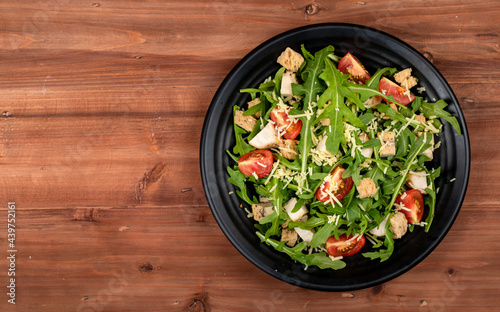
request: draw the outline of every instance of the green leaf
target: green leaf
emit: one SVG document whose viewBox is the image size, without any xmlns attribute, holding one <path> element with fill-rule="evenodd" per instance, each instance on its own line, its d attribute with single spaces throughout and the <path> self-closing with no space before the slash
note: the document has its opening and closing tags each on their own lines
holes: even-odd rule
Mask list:
<svg viewBox="0 0 500 312">
<path fill-rule="evenodd" d="M 321 245 L 325 244 L 327 239 L 331 236 L 333 231 L 336 226 L 334 223 L 328 223 L 328 222 L 320 228 L 316 233 L 314 233 L 313 237 L 309 245 L 313 248 L 319 247 Z"/>
<path fill-rule="evenodd" d="M 365 82 L 366 86 L 373 89 L 378 90 L 380 80 L 383 75 L 387 76 L 391 76 L 395 74 L 398 70 L 395 68 L 391 68 L 387 67 L 385 68 L 377 69 L 376 73 L 369 79 Z M 366 97 L 365 102 L 367 99 Z"/>
<path fill-rule="evenodd" d="M 376 106 L 375 109 L 380 112 L 383 113 L 389 117 L 394 120 L 397 120 L 403 123 L 403 124 L 407 122 L 405 117 L 401 114 L 389 106 L 385 104 L 381 103 Z"/>
<path fill-rule="evenodd" d="M 442 118 L 452 125 L 458 134 L 461 135 L 461 131 L 460 126 L 456 118 L 451 115 L 451 114 L 444 110 L 448 105 L 444 100 L 440 100 L 434 103 L 423 102 L 419 110 L 429 119 L 432 115 L 437 117 Z"/>
<path fill-rule="evenodd" d="M 232 169 L 233 168 L 229 167 L 226 169 L 230 176 L 228 180 L 230 183 L 241 189 L 236 191 L 237 195 L 250 205 L 251 205 L 258 202 L 258 201 L 254 196 L 253 200 L 249 198 L 248 193 L 247 195 L 247 190 L 245 180 L 246 182 L 246 176 L 238 169 Z"/>
<path fill-rule="evenodd" d="M 294 95 L 303 96 L 303 108 L 300 114 L 308 112 L 314 115 L 316 110 L 313 106 L 313 104 L 316 100 L 317 94 L 323 91 L 324 87 L 320 81 L 318 76 L 323 72 L 325 60 L 329 52 L 332 51 L 333 47 L 329 46 L 316 53 L 311 65 L 306 67 L 303 72 L 307 74 L 307 79 L 302 86 L 293 83 L 292 88 Z M 311 129 L 313 118 L 301 117 L 297 117 L 302 120 L 303 124 L 300 135 L 300 140 L 298 146 L 301 162 L 301 173 L 306 172 L 308 164 L 309 152 L 312 146 L 312 136 Z"/>
<path fill-rule="evenodd" d="M 378 251 L 372 252 L 367 252 L 363 253 L 363 257 L 370 258 L 371 260 L 380 259 L 380 262 L 383 262 L 389 259 L 389 258 L 392 254 L 394 250 L 394 241 L 392 236 L 392 232 L 389 229 L 390 222 L 387 222 L 386 227 L 386 233 L 384 241 L 384 245 L 387 249 L 379 249 Z"/>
<path fill-rule="evenodd" d="M 307 246 L 307 243 L 303 242 L 299 243 L 293 248 L 285 246 L 283 242 L 279 242 L 275 240 L 270 238 L 266 238 L 262 233 L 256 232 L 257 236 L 261 239 L 261 241 L 271 246 L 275 249 L 288 255 L 293 259 L 307 266 L 317 266 L 321 269 L 332 269 L 336 270 L 344 268 L 346 264 L 340 260 L 331 260 L 326 253 L 322 252 L 320 253 L 304 254 L 303 251 Z"/>
</svg>

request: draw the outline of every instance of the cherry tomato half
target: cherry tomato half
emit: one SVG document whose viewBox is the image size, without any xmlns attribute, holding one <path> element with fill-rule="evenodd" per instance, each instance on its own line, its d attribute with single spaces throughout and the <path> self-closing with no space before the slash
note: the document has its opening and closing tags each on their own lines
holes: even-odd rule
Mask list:
<svg viewBox="0 0 500 312">
<path fill-rule="evenodd" d="M 404 192 L 396 198 L 395 205 L 403 206 L 400 211 L 404 214 L 409 224 L 419 223 L 422 219 L 424 211 L 424 202 L 422 194 L 419 190 L 413 189 Z"/>
<path fill-rule="evenodd" d="M 291 140 L 295 139 L 299 135 L 302 128 L 302 122 L 300 119 L 292 118 L 287 114 L 290 109 L 284 109 L 278 106 L 277 106 L 271 111 L 270 116 L 271 120 L 275 123 L 275 125 L 279 130 L 279 131 L 283 133 L 283 138 Z"/>
<path fill-rule="evenodd" d="M 371 77 L 367 70 L 364 67 L 351 53 L 348 53 L 339 61 L 338 68 L 339 71 L 345 74 L 350 74 L 350 79 L 360 83 L 363 83 Z"/>
<path fill-rule="evenodd" d="M 341 256 L 344 257 L 350 256 L 356 254 L 365 244 L 365 237 L 362 235 L 353 239 L 350 238 L 354 237 L 351 235 L 348 239 L 345 234 L 339 236 L 339 241 L 333 236 L 329 237 L 326 242 L 326 246 L 327 252 L 330 256 L 337 257 Z"/>
<path fill-rule="evenodd" d="M 379 85 L 379 90 L 380 92 L 385 94 L 386 95 L 393 95 L 394 99 L 399 103 L 403 105 L 406 105 L 412 102 L 415 98 L 414 94 L 409 93 L 409 95 L 405 94 L 406 90 L 402 87 L 398 85 L 394 82 L 390 80 L 385 77 L 384 77 L 380 80 Z"/>
<path fill-rule="evenodd" d="M 334 169 L 319 188 L 317 189 L 316 194 L 316 198 L 322 202 L 326 202 L 330 200 L 330 195 L 327 193 L 330 193 L 340 200 L 346 196 L 352 188 L 353 182 L 351 177 L 345 178 L 347 179 L 342 179 L 342 173 L 346 170 L 338 165 Z"/>
<path fill-rule="evenodd" d="M 249 177 L 254 173 L 260 178 L 267 176 L 271 172 L 273 164 L 273 157 L 272 153 L 268 150 L 255 150 L 241 156 L 238 160 L 238 166 L 240 170 L 245 176 Z"/>
</svg>

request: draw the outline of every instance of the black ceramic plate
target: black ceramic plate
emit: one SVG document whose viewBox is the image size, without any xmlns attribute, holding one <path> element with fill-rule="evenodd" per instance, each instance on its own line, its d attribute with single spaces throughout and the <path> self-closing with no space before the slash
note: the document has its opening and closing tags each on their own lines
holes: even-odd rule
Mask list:
<svg viewBox="0 0 500 312">
<path fill-rule="evenodd" d="M 429 255 L 445 236 L 451 227 L 459 211 L 465 195 L 469 175 L 470 159 L 468 135 L 463 115 L 458 102 L 449 85 L 435 67 L 417 51 L 397 38 L 377 30 L 361 26 L 345 24 L 319 24 L 289 31 L 270 39 L 256 48 L 241 60 L 229 74 L 218 89 L 208 110 L 202 132 L 200 152 L 201 175 L 206 196 L 213 214 L 223 232 L 239 252 L 260 269 L 277 278 L 294 285 L 317 290 L 342 291 L 370 287 L 390 280 L 409 270 Z M 356 55 L 370 72 L 374 73 L 376 68 L 393 67 L 400 69 L 411 67 L 421 86 L 426 88 L 425 96 L 428 100 L 443 99 L 450 105 L 446 109 L 457 118 L 462 130 L 462 136 L 458 135 L 449 124 L 443 121 L 444 128 L 438 139 L 443 144 L 435 153 L 434 165 L 441 166 L 442 173 L 437 184 L 439 190 L 434 221 L 429 232 L 425 233 L 420 227 L 396 241 L 394 254 L 385 262 L 373 261 L 363 257 L 360 253 L 345 259 L 347 266 L 341 270 L 322 270 L 314 266 L 305 270 L 302 264 L 296 263 L 287 256 L 260 242 L 255 234 L 254 221 L 246 217 L 246 212 L 238 206 L 245 203 L 234 194 L 235 189 L 228 181 L 227 166 L 235 164 L 224 151 L 234 146 L 232 106 L 237 105 L 243 106 L 250 99 L 248 95 L 238 93 L 241 88 L 256 87 L 266 78 L 274 74 L 281 66 L 276 63 L 277 56 L 288 46 L 299 52 L 302 43 L 310 52 L 314 52 L 330 44 L 334 46 L 336 55 L 342 56 L 348 51 Z M 369 251 L 371 244 L 367 243 L 362 252 Z"/>
</svg>

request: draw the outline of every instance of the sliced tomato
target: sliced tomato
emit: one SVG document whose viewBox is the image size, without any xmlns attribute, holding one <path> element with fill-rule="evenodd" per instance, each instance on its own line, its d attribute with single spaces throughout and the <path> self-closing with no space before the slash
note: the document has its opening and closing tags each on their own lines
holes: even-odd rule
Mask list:
<svg viewBox="0 0 500 312">
<path fill-rule="evenodd" d="M 338 165 L 327 177 L 321 186 L 317 189 L 316 194 L 316 198 L 323 202 L 331 201 L 329 192 L 339 200 L 343 198 L 348 194 L 352 187 L 353 181 L 351 177 L 345 178 L 347 179 L 342 179 L 342 173 L 346 170 Z"/>
<path fill-rule="evenodd" d="M 406 105 L 412 102 L 416 97 L 408 91 L 408 92 L 402 87 L 390 80 L 383 76 L 379 83 L 379 91 L 387 95 L 393 95 L 394 99 L 399 103 L 403 105 Z"/>
<path fill-rule="evenodd" d="M 299 135 L 302 128 L 302 121 L 299 119 L 293 118 L 288 115 L 289 107 L 288 109 L 284 109 L 278 106 L 277 106 L 271 111 L 270 116 L 271 120 L 275 123 L 275 125 L 282 134 L 283 138 L 291 140 L 295 139 Z"/>
<path fill-rule="evenodd" d="M 395 204 L 399 206 L 400 210 L 405 216 L 409 224 L 419 223 L 422 219 L 424 211 L 424 202 L 422 194 L 419 190 L 413 189 L 404 192 L 396 198 Z"/>
<path fill-rule="evenodd" d="M 351 79 L 359 83 L 363 83 L 371 77 L 367 70 L 364 67 L 359 60 L 350 53 L 347 53 L 339 62 L 338 66 L 338 70 L 345 74 L 349 74 Z"/>
<path fill-rule="evenodd" d="M 268 150 L 255 150 L 245 154 L 238 159 L 238 166 L 240 170 L 245 176 L 249 177 L 255 173 L 259 179 L 266 176 L 271 172 L 273 164 L 273 157 L 272 153 Z"/>
<path fill-rule="evenodd" d="M 333 236 L 329 237 L 326 242 L 326 246 L 327 252 L 330 256 L 337 257 L 341 256 L 345 257 L 353 255 L 360 251 L 365 244 L 365 238 L 362 234 L 360 237 L 353 238 L 352 234 L 349 238 L 344 234 L 340 235 L 338 240 Z"/>
</svg>

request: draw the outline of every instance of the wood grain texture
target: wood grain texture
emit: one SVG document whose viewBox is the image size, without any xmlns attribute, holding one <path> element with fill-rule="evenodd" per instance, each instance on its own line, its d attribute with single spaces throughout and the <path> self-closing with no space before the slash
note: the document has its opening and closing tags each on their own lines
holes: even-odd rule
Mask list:
<svg viewBox="0 0 500 312">
<path fill-rule="evenodd" d="M 16 201 L 17 249 L 17 305 L 7 304 L 7 295 L 0 295 L 0 311 L 290 311 L 331 310 L 341 306 L 343 310 L 410 311 L 492 311 L 499 308 L 500 277 L 499 204 L 500 135 L 497 124 L 500 117 L 499 87 L 500 83 L 500 2 L 494 0 L 322 1 L 106 1 L 49 0 L 45 1 L 0 1 L 0 133 L 0 287 L 7 287 L 7 202 Z M 199 171 L 199 143 L 204 116 L 214 93 L 230 69 L 247 53 L 267 39 L 291 28 L 322 22 L 356 23 L 380 29 L 404 40 L 432 60 L 453 88 L 464 112 L 470 135 L 472 163 L 468 192 L 460 214 L 446 238 L 431 255 L 408 273 L 375 288 L 343 293 L 325 293 L 298 288 L 269 277 L 243 258 L 225 238 L 212 216 L 204 196 Z"/>
</svg>

